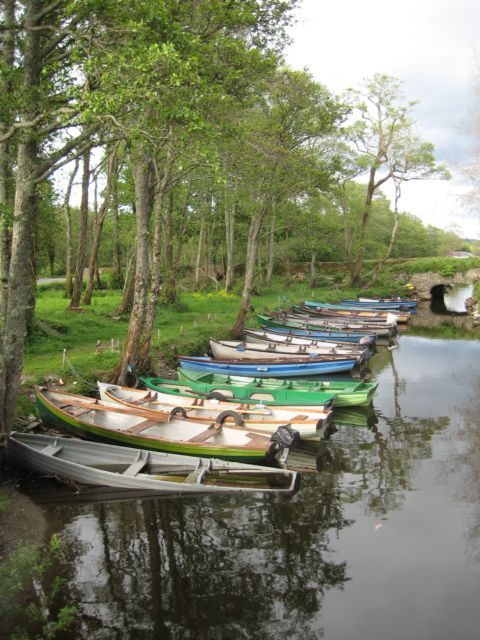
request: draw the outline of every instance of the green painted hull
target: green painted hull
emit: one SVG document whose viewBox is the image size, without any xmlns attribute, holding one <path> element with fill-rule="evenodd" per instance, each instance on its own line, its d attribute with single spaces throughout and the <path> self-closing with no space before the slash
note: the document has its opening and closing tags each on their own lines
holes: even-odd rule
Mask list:
<svg viewBox="0 0 480 640">
<path fill-rule="evenodd" d="M 332 422 L 336 427 L 340 427 L 340 426 L 373 428 L 377 424 L 378 420 L 372 406 L 354 407 L 342 407 L 334 409 Z"/>
<path fill-rule="evenodd" d="M 178 373 L 180 384 L 186 384 L 195 392 L 203 395 L 216 391 L 228 390 L 233 394 L 234 398 L 225 398 L 234 402 L 251 402 L 258 404 L 260 399 L 251 399 L 251 394 L 266 393 L 273 395 L 273 400 L 261 399 L 262 404 L 271 405 L 303 406 L 308 405 L 328 405 L 333 401 L 333 407 L 367 405 L 371 402 L 377 383 L 368 383 L 361 381 L 344 381 L 324 379 L 314 380 L 283 380 L 274 378 L 260 379 L 245 378 L 233 376 L 225 376 L 217 374 L 204 374 L 191 371 L 186 372 L 180 367 Z M 171 384 L 175 381 L 158 378 L 141 378 L 144 385 L 150 388 L 165 391 L 154 385 Z"/>
<path fill-rule="evenodd" d="M 213 457 L 231 461 L 250 463 L 258 463 L 267 461 L 268 455 L 264 448 L 252 449 L 245 450 L 240 447 L 220 447 L 184 442 L 159 441 L 136 435 L 114 431 L 78 420 L 62 411 L 40 394 L 36 393 L 36 404 L 40 418 L 47 425 L 63 431 L 67 431 L 81 438 L 132 447 L 207 458 Z"/>
</svg>

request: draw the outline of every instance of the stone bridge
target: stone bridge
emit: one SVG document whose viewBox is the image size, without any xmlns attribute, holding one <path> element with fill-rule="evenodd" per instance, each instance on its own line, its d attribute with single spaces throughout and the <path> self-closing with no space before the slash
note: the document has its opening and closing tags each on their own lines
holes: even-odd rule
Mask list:
<svg viewBox="0 0 480 640">
<path fill-rule="evenodd" d="M 425 300 L 431 299 L 437 291 L 443 293 L 445 286 L 457 284 L 474 284 L 480 279 L 480 268 L 473 268 L 463 273 L 456 273 L 451 276 L 444 276 L 437 272 L 429 272 L 413 274 L 409 276 L 405 276 L 415 287 L 418 293 L 419 298 Z"/>
</svg>

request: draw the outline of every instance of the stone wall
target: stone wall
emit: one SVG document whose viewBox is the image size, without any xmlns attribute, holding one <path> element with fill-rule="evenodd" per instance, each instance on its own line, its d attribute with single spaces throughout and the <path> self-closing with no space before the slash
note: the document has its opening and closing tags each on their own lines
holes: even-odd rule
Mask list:
<svg viewBox="0 0 480 640">
<path fill-rule="evenodd" d="M 402 278 L 412 283 L 415 287 L 418 293 L 418 297 L 423 300 L 427 300 L 431 299 L 431 290 L 434 286 L 441 285 L 466 284 L 475 284 L 480 278 L 480 268 L 471 269 L 464 273 L 457 273 L 450 277 L 443 276 L 437 272 L 429 272 L 407 275 L 403 274 Z"/>
</svg>

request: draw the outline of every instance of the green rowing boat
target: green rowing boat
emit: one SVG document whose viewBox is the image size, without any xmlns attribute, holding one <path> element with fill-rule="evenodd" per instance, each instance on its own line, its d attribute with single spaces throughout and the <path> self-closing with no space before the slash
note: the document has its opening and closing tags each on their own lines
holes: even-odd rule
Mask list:
<svg viewBox="0 0 480 640">
<path fill-rule="evenodd" d="M 236 376 L 228 376 L 189 371 L 178 368 L 179 382 L 160 378 L 140 378 L 141 382 L 147 387 L 159 391 L 165 392 L 166 388 L 177 389 L 179 394 L 185 393 L 205 395 L 217 394 L 218 399 L 230 401 L 280 406 L 311 406 L 320 405 L 347 406 L 366 405 L 370 403 L 378 383 L 368 383 L 361 381 L 350 381 L 323 379 L 313 380 L 284 380 L 272 378 L 261 379 Z"/>
</svg>

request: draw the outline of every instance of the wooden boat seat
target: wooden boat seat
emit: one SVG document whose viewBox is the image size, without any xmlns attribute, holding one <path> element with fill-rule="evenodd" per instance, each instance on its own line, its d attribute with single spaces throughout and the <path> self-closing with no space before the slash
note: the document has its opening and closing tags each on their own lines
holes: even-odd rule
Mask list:
<svg viewBox="0 0 480 640">
<path fill-rule="evenodd" d="M 142 422 L 127 429 L 126 432 L 134 435 L 140 433 L 145 430 L 157 424 L 158 424 L 159 420 L 157 419 L 150 419 Z"/>
<path fill-rule="evenodd" d="M 185 483 L 193 484 L 193 483 L 197 484 L 201 484 L 204 477 L 208 472 L 210 468 L 209 465 L 203 465 L 202 461 L 200 460 L 199 464 L 196 469 L 189 474 L 185 479 Z"/>
<path fill-rule="evenodd" d="M 149 452 L 142 452 L 137 460 L 130 464 L 128 468 L 124 472 L 123 470 L 123 475 L 132 476 L 136 476 L 147 464 L 149 460 Z"/>
<path fill-rule="evenodd" d="M 308 415 L 303 414 L 299 414 L 290 419 L 293 421 L 300 420 L 304 420 L 308 419 Z"/>
<path fill-rule="evenodd" d="M 200 443 L 204 442 L 216 434 L 221 430 L 221 425 L 210 425 L 210 427 L 204 431 L 189 439 L 188 442 Z"/>
<path fill-rule="evenodd" d="M 48 445 L 42 449 L 41 450 L 42 453 L 46 455 L 54 456 L 60 452 L 63 448 L 63 446 L 61 445 L 49 444 L 51 445 Z"/>
<path fill-rule="evenodd" d="M 80 408 L 80 410 L 73 410 L 69 411 L 70 414 L 75 417 L 79 417 L 84 415 L 93 411 L 94 410 L 90 407 L 91 408 Z"/>
</svg>

